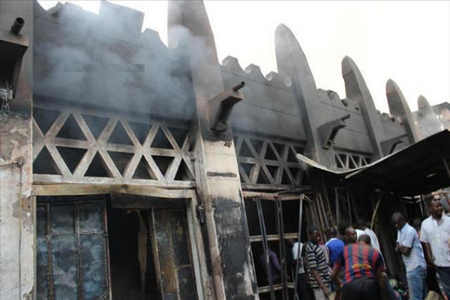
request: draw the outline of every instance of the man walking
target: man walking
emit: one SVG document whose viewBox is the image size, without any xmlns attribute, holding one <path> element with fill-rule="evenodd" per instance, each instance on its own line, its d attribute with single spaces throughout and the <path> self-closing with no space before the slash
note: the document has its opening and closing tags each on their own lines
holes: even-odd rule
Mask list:
<svg viewBox="0 0 450 300">
<path fill-rule="evenodd" d="M 407 223 L 405 218 L 401 213 L 397 212 L 392 215 L 392 222 L 397 230 L 397 241 L 395 251 L 402 254 L 402 258 L 406 269 L 409 291 L 411 300 L 424 300 L 427 294 L 426 280 L 426 264 L 422 247 L 415 229 Z"/>
<path fill-rule="evenodd" d="M 315 226 L 311 226 L 307 228 L 308 237 L 309 241 L 305 244 L 305 253 L 307 272 L 309 283 L 314 292 L 315 300 L 322 300 L 329 299 L 331 278 L 330 275 L 330 270 L 326 260 L 325 255 L 322 249 L 318 244 L 320 234 L 319 229 Z"/>
<path fill-rule="evenodd" d="M 434 199 L 429 203 L 428 208 L 431 216 L 426 219 L 422 222 L 420 241 L 423 242 L 427 257 L 429 261 L 434 267 L 439 275 L 439 280 L 448 298 L 450 299 L 450 217 L 443 215 L 443 208 L 440 199 Z"/>
</svg>

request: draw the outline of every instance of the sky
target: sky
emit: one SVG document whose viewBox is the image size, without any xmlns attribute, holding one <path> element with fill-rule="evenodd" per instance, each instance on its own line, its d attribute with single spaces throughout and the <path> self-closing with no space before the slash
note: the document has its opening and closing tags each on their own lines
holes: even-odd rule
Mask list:
<svg viewBox="0 0 450 300">
<path fill-rule="evenodd" d="M 272 1 L 204 0 L 205 5 L 215 37 L 219 61 L 229 56 L 237 57 L 243 70 L 250 64 L 259 65 L 264 75 L 277 70 L 275 50 L 275 30 L 280 23 L 287 25 L 293 32 L 304 51 L 313 74 L 318 88 L 336 91 L 342 99 L 345 95 L 345 87 L 341 71 L 341 61 L 346 56 L 351 57 L 361 70 L 378 110 L 389 113 L 385 89 L 387 80 L 392 79 L 399 85 L 412 111 L 417 110 L 417 99 L 421 94 L 433 105 L 450 101 L 450 1 L 323 1 Z M 167 45 L 167 1 L 160 0 L 140 1 L 110 1 L 117 4 L 126 6 L 145 12 L 143 31 L 148 28 L 158 31 L 163 42 Z M 97 13 L 101 1 L 92 0 L 86 1 L 68 1 L 78 5 L 84 9 Z M 53 7 L 59 1 L 37 0 L 46 9 Z"/>
</svg>

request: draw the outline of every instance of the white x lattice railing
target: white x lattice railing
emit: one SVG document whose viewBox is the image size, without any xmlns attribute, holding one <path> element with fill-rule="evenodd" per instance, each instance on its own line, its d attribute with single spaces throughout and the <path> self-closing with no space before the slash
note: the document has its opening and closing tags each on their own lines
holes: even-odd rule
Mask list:
<svg viewBox="0 0 450 300">
<path fill-rule="evenodd" d="M 37 107 L 33 121 L 34 139 L 33 143 L 34 175 L 34 182 L 41 183 L 99 183 L 122 184 L 140 184 L 160 186 L 189 187 L 194 185 L 194 169 L 190 150 L 192 141 L 190 132 L 187 127 L 169 127 L 165 122 L 157 121 L 146 122 L 136 117 L 132 118 L 120 116 L 110 113 L 83 110 L 76 108 L 64 109 L 56 111 Z M 106 121 L 104 126 L 90 125 L 85 120 L 89 117 L 98 117 Z M 147 131 L 136 134 L 132 124 L 140 124 Z M 176 139 L 173 132 L 177 130 L 186 132 L 184 137 Z M 164 139 L 165 148 L 159 148 L 153 144 L 159 139 Z M 119 143 L 117 139 L 128 140 L 130 143 Z M 53 120 L 48 120 L 47 115 L 58 116 Z M 148 172 L 143 178 L 135 174 Z M 115 136 L 118 129 L 122 130 L 120 136 Z M 102 167 L 104 175 L 98 174 Z M 48 127 L 44 131 L 41 127 Z"/>
</svg>

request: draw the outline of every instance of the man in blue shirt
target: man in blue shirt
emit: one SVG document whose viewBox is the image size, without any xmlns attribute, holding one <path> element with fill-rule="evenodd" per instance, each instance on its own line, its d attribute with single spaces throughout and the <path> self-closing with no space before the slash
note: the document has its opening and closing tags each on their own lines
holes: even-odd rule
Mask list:
<svg viewBox="0 0 450 300">
<path fill-rule="evenodd" d="M 407 223 L 405 218 L 401 213 L 397 212 L 392 215 L 392 222 L 398 231 L 397 234 L 396 252 L 402 254 L 402 258 L 406 269 L 410 298 L 412 300 L 424 300 L 427 294 L 426 277 L 426 265 L 423 248 L 422 247 L 417 233 L 415 229 Z"/>
<path fill-rule="evenodd" d="M 329 230 L 329 236 L 331 237 L 330 239 L 325 245 L 328 249 L 328 250 L 330 257 L 331 267 L 333 267 L 340 254 L 342 254 L 344 247 L 344 242 L 341 240 L 337 238 L 337 231 L 335 227 L 331 227 Z"/>
</svg>

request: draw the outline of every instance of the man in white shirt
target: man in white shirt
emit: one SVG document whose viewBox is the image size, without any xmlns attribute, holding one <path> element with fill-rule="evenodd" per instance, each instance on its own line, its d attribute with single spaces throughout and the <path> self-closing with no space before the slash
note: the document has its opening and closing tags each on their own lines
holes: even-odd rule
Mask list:
<svg viewBox="0 0 450 300">
<path fill-rule="evenodd" d="M 309 286 L 307 282 L 304 268 L 303 253 L 302 255 L 303 248 L 303 244 L 300 242 L 295 242 L 292 249 L 293 265 L 293 272 L 295 272 L 298 257 L 300 257 L 298 269 L 297 288 L 297 294 L 300 295 L 298 299 L 307 300 L 313 300 L 314 298 L 313 291 Z M 295 281 L 295 276 L 293 278 Z"/>
<path fill-rule="evenodd" d="M 443 210 L 442 203 L 437 199 L 433 199 L 428 206 L 429 211 L 431 215 L 421 223 L 421 235 L 420 239 L 424 244 L 425 249 L 427 256 L 431 263 L 439 274 L 439 280 L 448 298 L 450 299 L 450 217 L 443 215 Z"/>
<path fill-rule="evenodd" d="M 410 298 L 412 300 L 421 300 L 425 299 L 427 294 L 426 280 L 426 263 L 423 250 L 417 233 L 415 229 L 407 223 L 405 218 L 401 213 L 397 212 L 392 215 L 392 222 L 398 231 L 397 234 L 397 242 L 395 251 L 402 254 L 402 258 L 406 269 Z"/>
<path fill-rule="evenodd" d="M 355 227 L 358 229 L 357 232 L 360 231 L 360 235 L 367 234 L 370 238 L 371 242 L 371 246 L 377 250 L 381 253 L 381 251 L 378 239 L 374 231 L 370 229 L 367 225 L 367 221 L 363 220 L 364 219 L 359 219 L 357 222 Z M 356 237 L 359 239 L 359 236 Z"/>
</svg>

